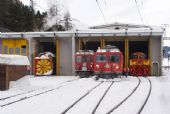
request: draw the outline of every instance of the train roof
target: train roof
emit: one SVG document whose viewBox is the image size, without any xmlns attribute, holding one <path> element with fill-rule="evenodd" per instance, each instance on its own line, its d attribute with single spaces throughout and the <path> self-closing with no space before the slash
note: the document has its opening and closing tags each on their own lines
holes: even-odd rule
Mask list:
<svg viewBox="0 0 170 114">
<path fill-rule="evenodd" d="M 97 52 L 120 52 L 119 47 L 118 49 L 115 45 L 111 46 L 113 45 L 105 45 L 107 46 L 103 49 L 98 48 Z"/>
<path fill-rule="evenodd" d="M 76 52 L 77 55 L 82 54 L 89 54 L 87 55 L 91 54 L 90 55 L 94 54 L 94 51 L 92 50 L 78 50 L 80 51 Z"/>
</svg>

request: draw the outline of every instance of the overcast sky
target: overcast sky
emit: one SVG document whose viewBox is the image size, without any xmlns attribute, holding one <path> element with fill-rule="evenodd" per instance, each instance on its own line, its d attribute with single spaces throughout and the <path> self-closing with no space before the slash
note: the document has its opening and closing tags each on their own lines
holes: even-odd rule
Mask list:
<svg viewBox="0 0 170 114">
<path fill-rule="evenodd" d="M 155 25 L 161 26 L 163 24 L 168 24 L 170 25 L 170 0 L 136 0 L 141 13 L 143 19 L 143 23 L 141 20 L 140 15 L 136 6 L 135 1 L 135 0 L 98 0 L 98 2 L 102 10 L 107 23 L 112 23 L 116 22 L 125 23 L 138 24 Z M 67 9 L 70 13 L 72 17 L 79 20 L 86 25 L 93 26 L 93 25 L 97 25 L 106 24 L 100 11 L 98 6 L 97 5 L 96 0 L 34 0 L 38 5 L 42 7 L 43 8 L 36 6 L 36 9 L 43 11 L 42 9 L 47 10 L 50 6 L 52 4 L 56 4 L 60 5 L 60 7 Z M 29 5 L 30 1 L 31 0 L 21 0 L 23 3 Z M 170 27 L 167 30 L 167 36 L 170 36 Z"/>
</svg>

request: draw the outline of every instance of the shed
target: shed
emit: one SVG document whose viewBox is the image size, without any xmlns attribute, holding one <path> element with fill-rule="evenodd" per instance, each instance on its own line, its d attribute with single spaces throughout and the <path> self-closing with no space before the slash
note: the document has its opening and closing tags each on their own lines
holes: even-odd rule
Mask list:
<svg viewBox="0 0 170 114">
<path fill-rule="evenodd" d="M 4 55 L 0 54 L 0 90 L 5 90 L 9 89 L 9 83 L 10 81 L 14 81 L 28 74 L 28 68 L 30 65 L 30 63 L 27 57 L 26 56 L 14 55 Z"/>
</svg>

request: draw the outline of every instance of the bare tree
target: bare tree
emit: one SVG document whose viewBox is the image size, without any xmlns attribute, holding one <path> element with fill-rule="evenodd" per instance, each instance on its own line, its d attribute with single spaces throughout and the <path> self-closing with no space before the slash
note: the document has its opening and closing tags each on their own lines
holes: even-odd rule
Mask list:
<svg viewBox="0 0 170 114">
<path fill-rule="evenodd" d="M 69 12 L 67 11 L 64 15 L 64 24 L 65 30 L 69 30 L 73 28 L 72 24 L 72 20 Z"/>
</svg>

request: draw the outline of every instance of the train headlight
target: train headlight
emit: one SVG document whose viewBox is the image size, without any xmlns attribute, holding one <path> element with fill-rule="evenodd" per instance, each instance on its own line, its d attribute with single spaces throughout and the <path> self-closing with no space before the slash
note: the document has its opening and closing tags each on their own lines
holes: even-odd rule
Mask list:
<svg viewBox="0 0 170 114">
<path fill-rule="evenodd" d="M 93 66 L 91 63 L 90 67 L 92 68 Z"/>
<path fill-rule="evenodd" d="M 96 68 L 99 68 L 99 66 L 100 65 L 96 64 Z"/>
<path fill-rule="evenodd" d="M 114 67 L 117 69 L 120 67 L 118 66 Z"/>
<path fill-rule="evenodd" d="M 107 68 L 110 68 L 110 65 L 108 64 L 107 63 L 105 67 Z"/>
<path fill-rule="evenodd" d="M 87 66 L 86 65 L 86 63 L 83 63 L 83 67 Z"/>
</svg>

